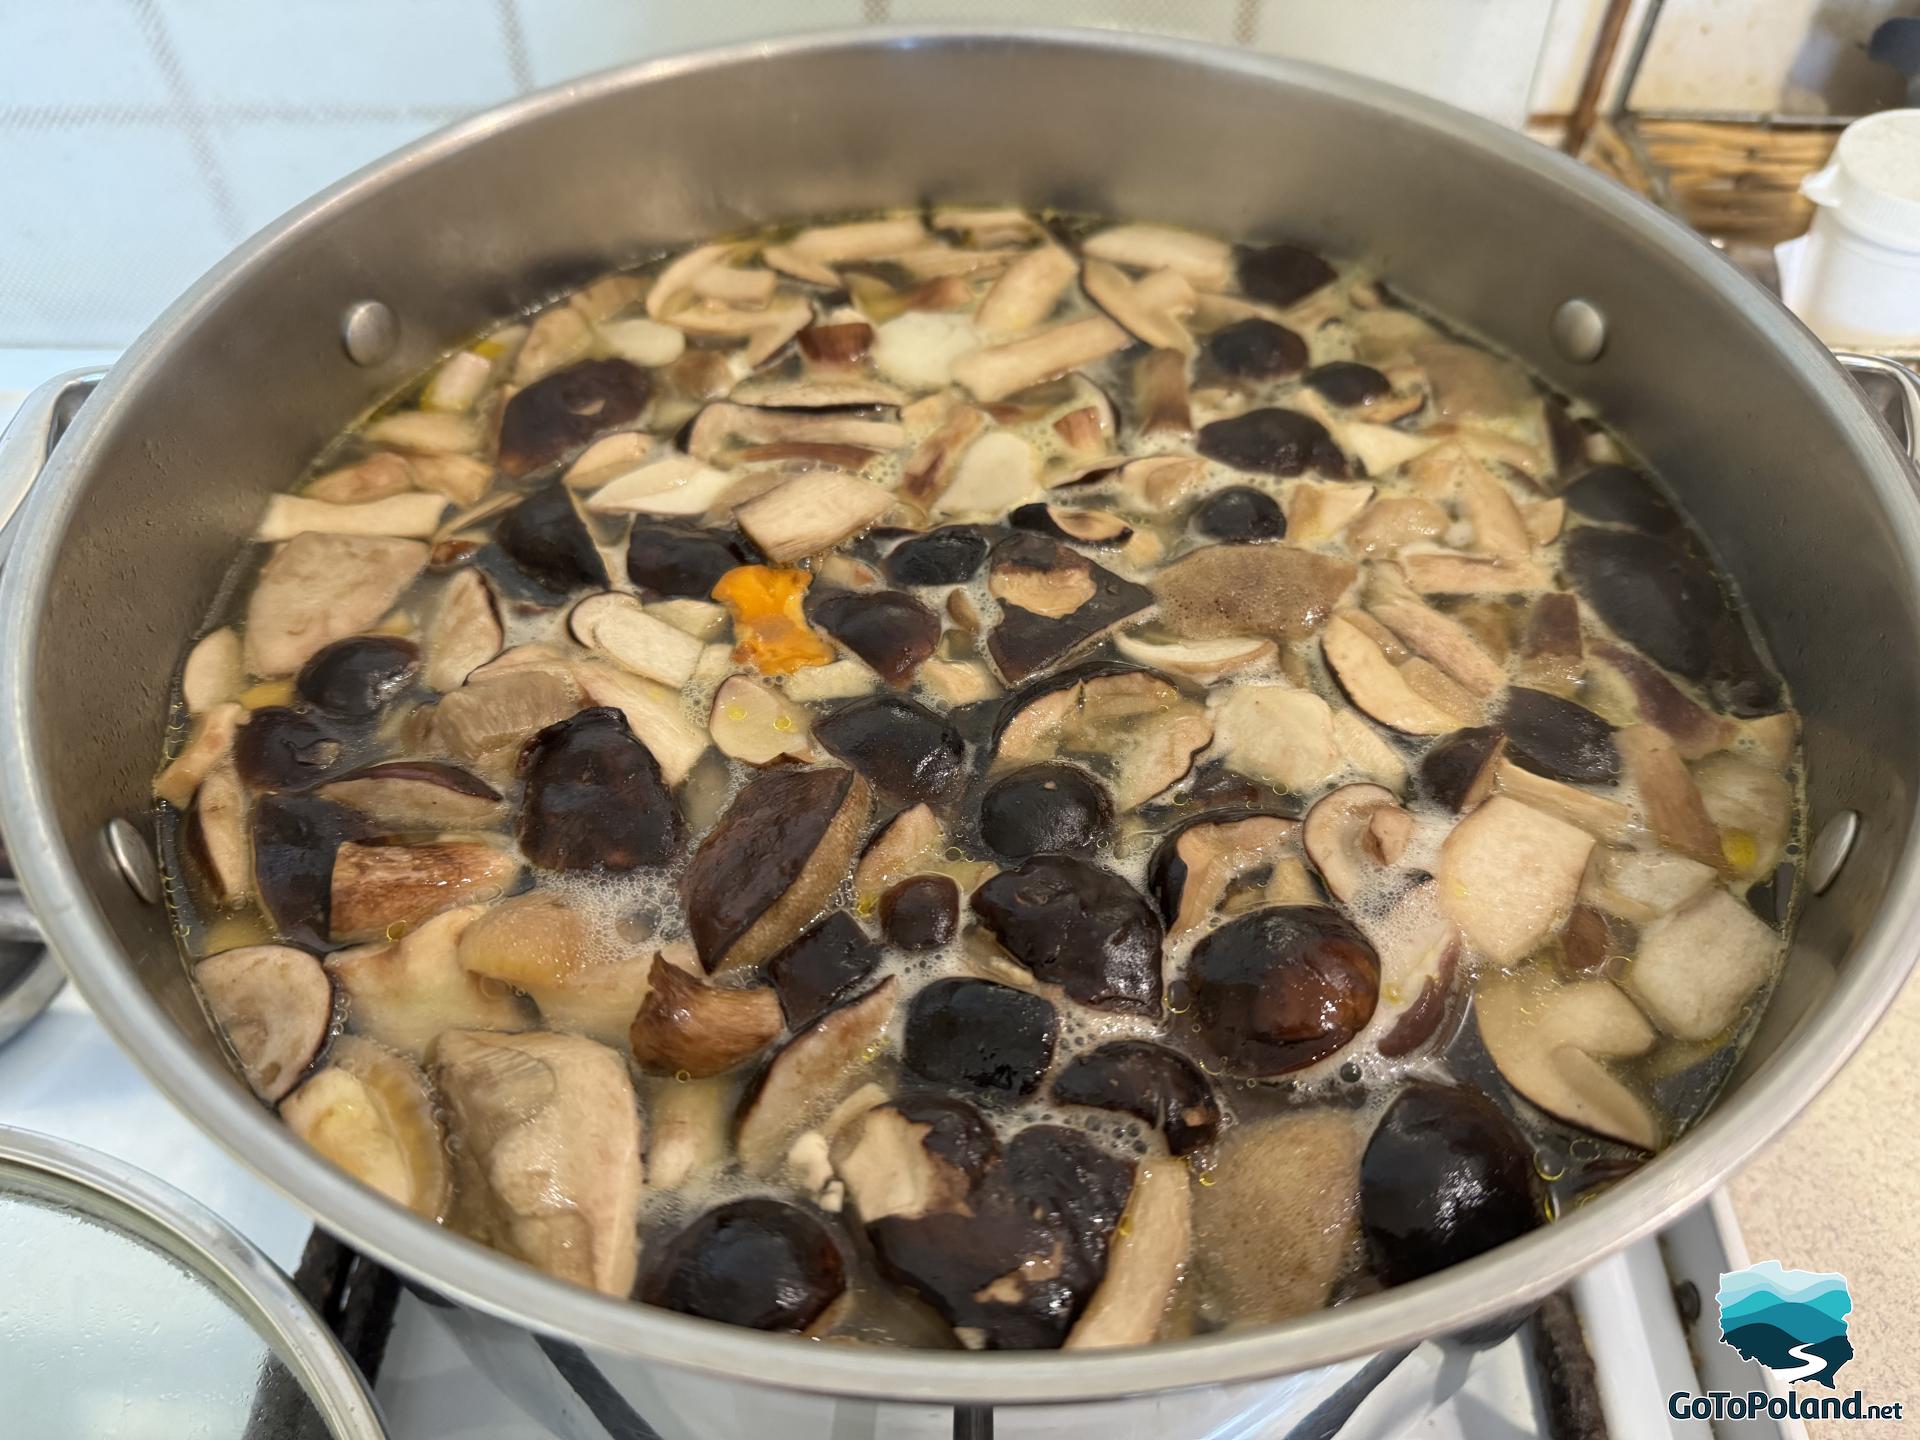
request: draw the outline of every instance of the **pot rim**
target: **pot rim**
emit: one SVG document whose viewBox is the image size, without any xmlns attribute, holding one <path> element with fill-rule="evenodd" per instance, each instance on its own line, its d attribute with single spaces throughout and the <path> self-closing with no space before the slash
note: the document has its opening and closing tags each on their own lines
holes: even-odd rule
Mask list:
<svg viewBox="0 0 1920 1440">
<path fill-rule="evenodd" d="M 483 143 L 492 133 L 631 86 L 822 51 L 912 48 L 1059 48 L 1173 61 L 1349 99 L 1495 155 L 1519 178 L 1559 190 L 1632 226 L 1644 244 L 1743 311 L 1815 396 L 1884 461 L 1864 467 L 1911 576 L 1920 577 L 1920 503 L 1906 458 L 1823 345 L 1682 224 L 1569 158 L 1492 122 L 1385 84 L 1315 65 L 1170 38 L 1051 27 L 874 26 L 755 41 L 631 64 L 530 94 L 434 133 L 355 173 L 263 229 L 202 278 L 136 341 L 111 371 L 54 455 L 18 516 L 19 538 L 0 585 L 0 818 L 19 877 L 55 950 L 101 1021 L 161 1092 L 242 1163 L 341 1239 L 435 1292 L 478 1310 L 588 1348 L 748 1383 L 863 1399 L 984 1405 L 1103 1399 L 1267 1378 L 1412 1344 L 1530 1306 L 1612 1252 L 1653 1233 L 1696 1204 L 1792 1120 L 1850 1057 L 1897 993 L 1920 950 L 1899 919 L 1920 909 L 1920 860 L 1911 841 L 1890 868 L 1885 897 L 1822 1006 L 1782 1050 L 1686 1136 L 1593 1204 L 1498 1249 L 1425 1279 L 1277 1325 L 1128 1350 L 975 1354 L 802 1343 L 655 1309 L 571 1285 L 423 1220 L 362 1186 L 301 1142 L 177 1029 L 144 987 L 126 980 L 127 961 L 78 872 L 35 764 L 40 723 L 33 708 L 38 616 L 55 577 L 58 539 L 71 520 L 105 412 L 164 365 L 172 334 L 193 324 L 236 277 L 299 242 L 340 208 L 375 201 L 392 178 Z"/>
</svg>

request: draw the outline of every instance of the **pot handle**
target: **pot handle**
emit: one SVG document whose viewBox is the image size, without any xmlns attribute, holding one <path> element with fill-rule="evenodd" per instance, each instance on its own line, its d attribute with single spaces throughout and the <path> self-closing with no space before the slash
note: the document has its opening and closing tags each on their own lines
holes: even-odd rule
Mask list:
<svg viewBox="0 0 1920 1440">
<path fill-rule="evenodd" d="M 37 479 L 53 449 L 72 422 L 79 409 L 106 372 L 102 366 L 71 371 L 48 380 L 28 395 L 0 435 L 0 563 L 11 547 L 13 531 L 12 520 Z"/>
<path fill-rule="evenodd" d="M 1898 429 L 1898 435 L 1911 459 L 1920 464 L 1920 375 L 1903 363 L 1885 356 L 1836 350 L 1835 358 L 1857 383 L 1869 377 L 1879 377 L 1890 384 L 1897 399 L 1901 424 Z M 1868 390 L 1869 399 L 1877 398 Z"/>
</svg>

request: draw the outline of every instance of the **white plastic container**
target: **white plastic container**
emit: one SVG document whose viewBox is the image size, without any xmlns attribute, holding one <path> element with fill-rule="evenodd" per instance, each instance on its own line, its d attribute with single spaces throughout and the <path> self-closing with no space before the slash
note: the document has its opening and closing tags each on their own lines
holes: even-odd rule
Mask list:
<svg viewBox="0 0 1920 1440">
<path fill-rule="evenodd" d="M 1801 192 L 1816 203 L 1815 218 L 1806 235 L 1777 247 L 1783 300 L 1815 333 L 1831 344 L 1898 352 L 1920 350 L 1920 108 L 1880 112 L 1852 123 L 1843 133 L 1828 165 L 1802 181 Z"/>
</svg>

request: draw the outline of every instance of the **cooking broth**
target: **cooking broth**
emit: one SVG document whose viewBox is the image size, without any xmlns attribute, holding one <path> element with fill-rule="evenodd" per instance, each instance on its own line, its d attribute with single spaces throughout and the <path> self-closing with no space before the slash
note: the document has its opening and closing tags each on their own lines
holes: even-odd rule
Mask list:
<svg viewBox="0 0 1920 1440">
<path fill-rule="evenodd" d="M 1019 211 L 935 211 L 737 236 L 606 278 L 483 335 L 336 443 L 273 505 L 182 674 L 175 747 L 155 782 L 176 930 L 250 1083 L 306 1141 L 397 1202 L 579 1284 L 735 1323 L 868 1343 L 999 1348 L 1131 1344 L 1284 1318 L 1434 1271 L 1551 1220 L 1673 1141 L 1709 1104 L 1766 1000 L 1787 935 L 1800 827 L 1798 721 L 1732 590 L 1670 499 L 1594 416 L 1355 267 L 1291 247 Z M 1465 1197 L 1451 1230 L 1429 1224 L 1441 1189 Z"/>
</svg>

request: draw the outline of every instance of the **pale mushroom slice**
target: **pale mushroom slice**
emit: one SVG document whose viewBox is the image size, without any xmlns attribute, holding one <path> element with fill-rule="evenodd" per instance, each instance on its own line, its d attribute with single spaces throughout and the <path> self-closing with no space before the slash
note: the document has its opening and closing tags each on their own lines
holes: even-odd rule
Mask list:
<svg viewBox="0 0 1920 1440">
<path fill-rule="evenodd" d="M 1220 1297 L 1238 1325 L 1269 1324 L 1324 1308 L 1349 1257 L 1357 1235 L 1361 1137 L 1350 1115 L 1323 1107 L 1236 1126 L 1224 1135 L 1207 1176 L 1212 1181 L 1193 1195 L 1194 1259 L 1201 1283 Z"/>
<path fill-rule="evenodd" d="M 705 515 L 742 483 L 740 475 L 708 465 L 690 455 L 672 454 L 622 472 L 612 472 L 604 484 L 594 490 L 585 503 L 587 510 L 600 513 L 692 517 Z"/>
<path fill-rule="evenodd" d="M 1334 711 L 1332 722 L 1335 740 L 1345 761 L 1352 770 L 1396 792 L 1404 791 L 1409 777 L 1405 759 L 1353 710 L 1342 707 Z"/>
<path fill-rule="evenodd" d="M 1420 694 L 1378 644 L 1350 621 L 1337 615 L 1327 623 L 1321 634 L 1321 652 L 1336 680 L 1356 707 L 1389 728 L 1412 735 L 1441 735 L 1460 728 L 1460 717 Z"/>
<path fill-rule="evenodd" d="M 767 1175 L 778 1169 L 794 1137 L 820 1119 L 859 1085 L 877 1062 L 897 1003 L 899 982 L 891 976 L 865 993 L 829 1011 L 795 1037 L 775 1055 L 740 1111 L 735 1137 L 737 1154 L 749 1173 Z"/>
<path fill-rule="evenodd" d="M 1437 874 L 1441 907 L 1477 951 L 1500 964 L 1511 964 L 1529 955 L 1563 923 L 1576 900 L 1584 871 L 1595 841 L 1587 832 L 1503 794 L 1484 801 L 1454 829 L 1442 846 Z"/>
<path fill-rule="evenodd" d="M 970 319 L 963 315 L 922 310 L 910 310 L 886 320 L 875 329 L 870 351 L 874 368 L 891 381 L 910 390 L 943 392 L 949 384 L 955 363 L 978 348 L 981 337 Z M 916 403 L 924 406 L 930 399 L 951 403 L 951 396 L 937 395 Z M 903 409 L 902 420 L 907 420 L 909 411 Z"/>
<path fill-rule="evenodd" d="M 457 961 L 469 972 L 501 987 L 508 986 L 532 999 L 547 1026 L 582 1034 L 624 1049 L 630 1023 L 648 991 L 652 957 L 609 946 L 608 940 L 576 905 L 549 891 L 537 890 L 493 904 L 462 929 L 457 942 Z"/>
<path fill-rule="evenodd" d="M 504 633 L 490 585 L 477 570 L 467 569 L 456 573 L 448 582 L 426 633 L 423 678 L 428 687 L 444 693 L 459 688 L 473 671 L 497 657 L 504 645 Z"/>
<path fill-rule="evenodd" d="M 918 1220 L 932 1213 L 961 1210 L 993 1156 L 991 1132 L 965 1102 L 940 1098 L 916 1102 L 867 1104 L 836 1124 L 831 1117 L 822 1130 L 830 1133 L 829 1159 L 863 1224 L 871 1225 L 890 1218 Z M 851 1109 L 860 1091 L 839 1109 Z M 861 1087 L 882 1094 L 876 1086 Z"/>
<path fill-rule="evenodd" d="M 1210 742 L 1214 731 L 1201 705 L 1164 678 L 1139 670 L 1094 666 L 1038 681 L 1009 702 L 994 738 L 994 767 L 1000 769 L 1061 758 L 1080 758 L 1104 776 L 1116 814 L 1138 807 L 1178 782 L 1190 771 L 1194 756 Z"/>
<path fill-rule="evenodd" d="M 863 407 L 900 407 L 909 403 L 913 397 L 899 387 L 872 378 L 855 375 L 766 379 L 741 384 L 730 393 L 730 401 L 741 404 L 791 410 L 834 410 Z"/>
<path fill-rule="evenodd" d="M 1362 900 L 1399 866 L 1414 832 L 1414 819 L 1389 789 L 1373 784 L 1347 784 L 1327 793 L 1308 810 L 1301 832 L 1303 849 L 1334 898 L 1351 905 Z"/>
<path fill-rule="evenodd" d="M 1078 272 L 1072 256 L 1059 246 L 1046 243 L 1025 252 L 1006 269 L 990 288 L 975 313 L 974 324 L 982 334 L 993 336 L 1016 334 L 1033 328 L 1050 317 Z"/>
<path fill-rule="evenodd" d="M 1405 644 L 1423 656 L 1475 696 L 1486 698 L 1497 694 L 1508 683 L 1505 671 L 1480 645 L 1463 625 L 1431 607 L 1404 602 L 1385 602 L 1372 605 L 1369 611 Z"/>
<path fill-rule="evenodd" d="M 1720 833 L 1693 778 L 1670 738 L 1652 725 L 1640 724 L 1619 729 L 1613 738 L 1650 827 L 1663 847 L 1704 864 L 1723 868 L 1726 864 Z"/>
<path fill-rule="evenodd" d="M 203 714 L 216 706 L 236 700 L 245 687 L 245 671 L 242 659 L 242 643 L 238 634 L 230 625 L 208 633 L 195 644 L 184 665 L 181 676 L 182 699 L 189 713 L 195 715 Z"/>
<path fill-rule="evenodd" d="M 1233 276 L 1232 248 L 1222 240 L 1190 231 L 1145 223 L 1128 223 L 1108 228 L 1088 238 L 1081 247 L 1085 255 L 1144 271 L 1173 270 L 1197 288 L 1216 291 L 1226 288 Z"/>
<path fill-rule="evenodd" d="M 757 447 L 787 444 L 829 447 L 878 453 L 895 450 L 906 442 L 905 429 L 895 420 L 871 418 L 856 414 L 818 413 L 762 408 L 725 401 L 706 405 L 689 429 L 685 440 L 688 457 L 712 465 L 727 465 L 741 459 L 754 460 Z"/>
<path fill-rule="evenodd" d="M 415 924 L 463 904 L 497 898 L 519 873 L 519 862 L 500 846 L 482 841 L 440 841 L 411 844 L 369 844 L 349 841 L 337 849 L 332 870 L 329 907 L 331 939 L 343 942 L 366 941 L 380 937 L 393 938 Z"/>
<path fill-rule="evenodd" d="M 1341 449 L 1353 455 L 1362 465 L 1369 476 L 1383 476 L 1422 457 L 1437 443 L 1433 435 L 1402 430 L 1386 424 L 1368 421 L 1332 419 L 1329 427 Z"/>
<path fill-rule="evenodd" d="M 952 482 L 959 460 L 992 422 L 986 412 L 974 406 L 957 406 L 928 434 L 922 438 L 904 462 L 898 492 L 902 499 L 930 509 Z"/>
<path fill-rule="evenodd" d="M 1188 1261 L 1191 1248 L 1191 1194 L 1187 1161 L 1177 1158 L 1152 1156 L 1136 1166 L 1134 1185 L 1110 1248 L 1105 1275 L 1064 1342 L 1064 1349 L 1091 1349 L 1148 1344 L 1157 1338 Z"/>
<path fill-rule="evenodd" d="M 1506 759 L 1503 754 L 1494 761 L 1494 786 L 1498 793 L 1583 830 L 1607 844 L 1625 846 L 1634 843 L 1636 827 L 1632 810 L 1619 801 L 1537 774 Z"/>
<path fill-rule="evenodd" d="M 332 1041 L 326 1066 L 285 1097 L 278 1110 L 284 1122 L 309 1145 L 365 1184 L 435 1223 L 443 1219 L 452 1199 L 452 1179 L 443 1126 L 425 1076 L 411 1060 L 362 1037 L 343 1035 Z"/>
<path fill-rule="evenodd" d="M 348 535 L 431 538 L 449 501 L 442 494 L 410 492 L 356 504 L 336 504 L 306 497 L 283 494 L 272 496 L 252 538 L 260 542 L 280 542 L 306 532 Z"/>
<path fill-rule="evenodd" d="M 777 246 L 767 247 L 762 254 L 767 263 L 803 279 L 832 286 L 839 284 L 839 277 L 826 267 L 856 261 L 889 258 L 927 245 L 931 240 L 920 217 L 909 215 L 812 227 Z"/>
<path fill-rule="evenodd" d="M 268 678 L 291 674 L 327 644 L 373 628 L 417 577 L 427 562 L 428 547 L 419 541 L 384 537 L 308 533 L 298 534 L 281 546 L 263 567 L 250 597 L 243 631 L 246 668 L 250 673 Z"/>
<path fill-rule="evenodd" d="M 1039 330 L 1015 340 L 976 349 L 951 362 L 950 377 L 983 403 L 997 402 L 1017 392 L 1088 365 L 1126 347 L 1133 339 L 1124 328 L 1104 316 L 1088 316 Z"/>
<path fill-rule="evenodd" d="M 154 780 L 152 787 L 155 797 L 178 808 L 186 807 L 208 775 L 231 754 L 237 729 L 247 720 L 248 710 L 236 702 L 224 702 L 212 707 L 197 718 L 185 744 Z"/>
<path fill-rule="evenodd" d="M 1137 285 L 1114 264 L 1094 256 L 1082 261 L 1081 287 L 1091 301 L 1138 339 L 1155 348 L 1190 356 L 1195 348 L 1194 338 L 1178 317 L 1193 308 L 1192 286 L 1175 270 L 1162 271 L 1160 280 L 1150 288 L 1144 283 Z M 1156 292 L 1166 297 L 1165 303 L 1150 303 L 1147 296 Z"/>
<path fill-rule="evenodd" d="M 937 515 L 973 513 L 999 515 L 1040 496 L 1040 458 L 1031 444 L 1017 434 L 996 428 L 981 435 L 958 456 L 945 487 L 929 507 Z"/>
<path fill-rule="evenodd" d="M 310 481 L 301 492 L 314 499 L 343 503 L 355 503 L 383 498 L 414 489 L 419 457 L 410 458 L 388 452 L 381 452 L 349 465 L 332 470 Z"/>
<path fill-rule="evenodd" d="M 1544 1111 L 1580 1128 L 1650 1151 L 1660 1147 L 1660 1126 L 1646 1103 L 1607 1068 L 1603 1061 L 1634 1058 L 1651 1051 L 1658 1037 L 1639 1010 L 1611 980 L 1586 980 L 1562 984 L 1540 973 L 1486 976 L 1475 985 L 1474 1009 L 1482 1040 L 1496 1067 L 1517 1092 Z"/>
<path fill-rule="evenodd" d="M 1715 886 L 1671 913 L 1649 923 L 1641 932 L 1638 947 L 1628 965 L 1624 983 L 1661 1030 L 1680 1039 L 1704 1043 L 1730 1030 L 1773 973 L 1781 950 L 1781 937 L 1731 894 Z"/>
<path fill-rule="evenodd" d="M 729 757 L 762 767 L 786 761 L 808 762 L 816 758 L 808 712 L 769 686 L 747 676 L 732 675 L 715 692 L 709 719 L 709 731 L 717 748 Z"/>
<path fill-rule="evenodd" d="M 1544 568 L 1530 560 L 1467 554 L 1441 550 L 1424 551 L 1402 550 L 1398 561 L 1411 587 L 1420 594 L 1479 594 L 1500 595 L 1535 592 L 1551 589 L 1550 578 Z"/>
<path fill-rule="evenodd" d="M 480 447 L 480 429 L 471 417 L 434 411 L 406 410 L 390 414 L 368 424 L 362 432 L 366 439 L 377 444 L 418 455 L 459 454 L 471 453 Z"/>
<path fill-rule="evenodd" d="M 643 1135 L 635 1093 L 623 1059 L 610 1048 L 579 1036 L 542 1032 L 510 1035 L 454 1029 L 435 1042 L 431 1074 L 446 1105 L 456 1171 L 456 1198 L 451 1227 L 563 1279 L 623 1298 L 631 1291 L 637 1265 L 637 1224 L 643 1185 L 641 1158 Z"/>
<path fill-rule="evenodd" d="M 1230 812 L 1223 816 L 1204 814 L 1179 826 L 1157 849 L 1149 869 L 1149 884 L 1167 927 L 1167 943 L 1173 947 L 1200 933 L 1231 896 L 1261 904 L 1316 903 L 1320 898 L 1299 857 L 1299 822 L 1277 815 Z M 1264 870 L 1269 878 L 1255 887 L 1246 882 Z"/>
<path fill-rule="evenodd" d="M 875 483 L 839 472 L 819 472 L 796 476 L 739 507 L 734 513 L 739 526 L 771 562 L 784 563 L 819 553 L 868 528 L 894 503 L 892 494 Z"/>
<path fill-rule="evenodd" d="M 686 353 L 687 343 L 685 333 L 675 326 L 644 317 L 634 317 L 601 324 L 597 327 L 602 340 L 614 355 L 638 365 L 654 368 L 670 366 Z"/>
<path fill-rule="evenodd" d="M 1596 851 L 1580 891 L 1581 900 L 1609 914 L 1638 923 L 1647 923 L 1680 908 L 1717 882 L 1714 868 L 1691 858 L 1663 851 L 1634 851 L 1605 848 Z"/>
<path fill-rule="evenodd" d="M 733 1084 L 727 1080 L 689 1081 L 670 1080 L 656 1084 L 645 1098 L 644 1108 L 647 1119 L 646 1183 L 651 1191 L 671 1191 L 699 1182 L 723 1168 L 728 1160 L 734 1103 Z"/>
<path fill-rule="evenodd" d="M 1149 640 L 1132 631 L 1115 636 L 1115 648 L 1126 658 L 1151 669 L 1189 679 L 1201 685 L 1211 685 L 1238 671 L 1263 667 L 1277 659 L 1278 649 L 1273 641 L 1260 638 L 1225 637 L 1209 640 Z"/>
<path fill-rule="evenodd" d="M 1429 878 L 1408 887 L 1372 935 L 1381 961 L 1380 999 L 1368 1028 L 1374 1049 L 1391 1060 L 1415 1053 L 1437 1036 L 1454 1008 L 1455 981 L 1461 956 L 1461 932 L 1441 911 L 1436 882 Z"/>
<path fill-rule="evenodd" d="M 1211 692 L 1205 704 L 1214 730 L 1210 754 L 1218 757 L 1232 770 L 1298 795 L 1314 792 L 1341 767 L 1341 755 L 1334 735 L 1332 711 L 1325 700 L 1311 692 L 1277 684 L 1240 684 Z"/>
<path fill-rule="evenodd" d="M 645 997 L 632 1017 L 627 1039 L 635 1064 L 650 1073 L 697 1079 L 719 1075 L 742 1064 L 765 1049 L 784 1028 L 781 1004 L 773 988 L 763 985 L 742 988 L 718 987 L 657 957 L 652 962 Z"/>
<path fill-rule="evenodd" d="M 1364 512 L 1375 496 L 1375 486 L 1351 481 L 1331 482 L 1297 480 L 1287 486 L 1285 498 L 1286 536 L 1289 543 L 1302 546 L 1316 546 L 1334 538 Z"/>
<path fill-rule="evenodd" d="M 346 995 L 348 1024 L 355 1030 L 416 1059 L 422 1058 L 435 1037 L 446 1029 L 517 1031 L 532 1023 L 532 1010 L 505 986 L 472 974 L 459 962 L 457 945 L 464 930 L 482 913 L 482 906 L 469 906 L 435 917 L 395 942 L 369 944 L 335 952 L 325 960 L 325 969 Z"/>
<path fill-rule="evenodd" d="M 386 761 L 345 774 L 319 788 L 319 796 L 346 804 L 390 828 L 430 830 L 485 827 L 499 822 L 505 808 L 501 793 L 476 776 L 453 765 L 437 761 Z"/>
<path fill-rule="evenodd" d="M 622 712 L 631 731 L 652 753 L 669 788 L 678 787 L 708 748 L 707 732 L 687 718 L 680 691 L 608 664 L 586 659 L 572 666 L 572 674 L 583 697 L 591 704 L 609 706 Z"/>
<path fill-rule="evenodd" d="M 253 862 L 251 836 L 247 827 L 248 795 L 231 760 L 223 760 L 209 772 L 196 793 L 188 844 L 209 878 L 217 903 L 231 908 L 250 898 L 253 886 Z"/>
<path fill-rule="evenodd" d="M 1707 757 L 1692 768 L 1693 777 L 1709 816 L 1722 832 L 1722 871 L 1737 880 L 1756 881 L 1772 875 L 1784 855 L 1795 803 L 1793 788 L 1785 776 L 1728 752 Z"/>
<path fill-rule="evenodd" d="M 262 1100 L 273 1104 L 286 1095 L 313 1063 L 329 1033 L 334 1018 L 333 991 L 326 972 L 311 954 L 286 945 L 262 944 L 224 951 L 198 962 L 193 973 L 202 998 L 238 1060 L 248 1084 Z"/>
<path fill-rule="evenodd" d="M 668 319 L 676 309 L 696 299 L 693 283 L 704 271 L 729 261 L 740 247 L 727 241 L 695 247 L 675 258 L 660 271 L 646 295 L 645 308 L 648 316 L 657 321 Z"/>
<path fill-rule="evenodd" d="M 643 677 L 674 688 L 682 687 L 692 678 L 704 648 L 701 641 L 647 612 L 638 597 L 624 592 L 601 592 L 579 600 L 568 614 L 568 626 L 575 639 L 612 663 Z"/>
<path fill-rule="evenodd" d="M 471 674 L 465 683 L 445 695 L 431 713 L 431 733 L 435 740 L 456 758 L 502 779 L 511 773 L 522 744 L 535 732 L 570 716 L 579 708 L 580 694 L 568 675 L 556 673 L 544 664 L 524 664 L 498 670 L 484 669 Z"/>
</svg>

